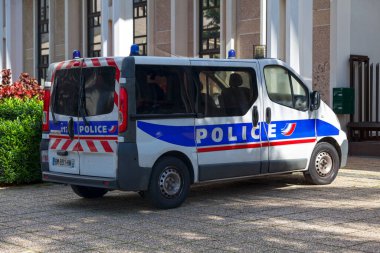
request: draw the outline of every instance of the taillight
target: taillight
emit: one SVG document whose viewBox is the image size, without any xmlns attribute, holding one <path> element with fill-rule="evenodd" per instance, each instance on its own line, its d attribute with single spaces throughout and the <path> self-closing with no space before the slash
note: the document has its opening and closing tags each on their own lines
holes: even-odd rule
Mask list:
<svg viewBox="0 0 380 253">
<path fill-rule="evenodd" d="M 50 89 L 45 89 L 44 91 L 43 106 L 43 110 L 42 127 L 42 131 L 47 132 L 49 131 L 49 113 L 50 95 Z"/>
<path fill-rule="evenodd" d="M 120 90 L 120 94 L 119 113 L 119 133 L 123 133 L 124 132 L 127 130 L 128 120 L 128 96 L 127 92 L 125 88 L 121 87 Z"/>
</svg>

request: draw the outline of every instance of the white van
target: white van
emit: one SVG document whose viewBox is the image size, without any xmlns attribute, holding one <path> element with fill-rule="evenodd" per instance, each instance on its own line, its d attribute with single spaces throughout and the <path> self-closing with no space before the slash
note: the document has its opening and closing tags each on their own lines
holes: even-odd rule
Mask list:
<svg viewBox="0 0 380 253">
<path fill-rule="evenodd" d="M 337 175 L 339 168 L 346 165 L 348 148 L 346 135 L 341 129 L 337 117 L 327 105 L 320 101 L 319 93 L 310 91 L 296 73 L 284 63 L 276 59 L 229 60 L 131 56 L 125 57 L 79 59 L 52 64 L 49 69 L 46 87 L 41 154 L 43 181 L 70 184 L 75 193 L 82 197 L 89 198 L 101 197 L 110 190 L 140 191 L 158 208 L 177 208 L 187 197 L 191 184 L 210 181 L 251 177 L 261 175 L 295 172 L 303 172 L 307 181 L 316 184 L 330 184 Z"/>
</svg>

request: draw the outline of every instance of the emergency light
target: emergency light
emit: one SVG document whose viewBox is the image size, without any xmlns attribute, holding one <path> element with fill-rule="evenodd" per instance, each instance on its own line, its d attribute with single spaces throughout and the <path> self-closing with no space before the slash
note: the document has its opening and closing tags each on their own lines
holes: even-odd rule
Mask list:
<svg viewBox="0 0 380 253">
<path fill-rule="evenodd" d="M 131 47 L 130 52 L 130 56 L 139 56 L 139 46 L 137 44 L 133 44 Z"/>
<path fill-rule="evenodd" d="M 73 58 L 73 59 L 77 59 L 81 58 L 81 54 L 79 50 L 74 50 L 72 54 Z"/>
<path fill-rule="evenodd" d="M 236 59 L 236 51 L 233 49 L 232 49 L 228 51 L 228 59 Z"/>
</svg>

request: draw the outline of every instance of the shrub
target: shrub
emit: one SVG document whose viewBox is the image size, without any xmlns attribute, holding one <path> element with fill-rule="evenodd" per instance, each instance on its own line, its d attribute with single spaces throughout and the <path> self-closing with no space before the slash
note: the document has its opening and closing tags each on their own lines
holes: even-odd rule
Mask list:
<svg viewBox="0 0 380 253">
<path fill-rule="evenodd" d="M 30 77 L 28 73 L 23 73 L 20 75 L 18 80 L 11 85 L 9 85 L 10 72 L 2 70 L 2 84 L 0 87 L 0 99 L 13 97 L 14 98 L 20 98 L 20 99 L 37 97 L 38 99 L 42 99 L 43 95 L 43 91 L 40 87 L 38 83 L 34 78 Z"/>
<path fill-rule="evenodd" d="M 28 73 L 22 73 L 17 81 L 10 85 L 10 80 L 11 70 L 1 70 L 0 98 L 0 184 L 19 184 L 40 181 L 41 177 L 39 156 L 39 146 L 41 135 L 42 103 L 42 97 L 43 91 L 40 87 L 35 79 L 30 77 Z"/>
<path fill-rule="evenodd" d="M 42 102 L 36 98 L 22 100 L 17 98 L 7 98 L 0 101 L 0 184 L 15 184 L 35 182 L 41 179 L 39 155 L 39 144 L 41 136 L 41 128 Z"/>
</svg>

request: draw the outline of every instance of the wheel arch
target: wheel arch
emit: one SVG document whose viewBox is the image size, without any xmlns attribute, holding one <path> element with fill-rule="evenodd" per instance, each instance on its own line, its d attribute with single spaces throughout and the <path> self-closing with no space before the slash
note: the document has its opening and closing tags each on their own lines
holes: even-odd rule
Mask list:
<svg viewBox="0 0 380 253">
<path fill-rule="evenodd" d="M 165 157 L 175 157 L 179 159 L 183 162 L 184 162 L 189 172 L 190 176 L 190 183 L 193 184 L 195 179 L 194 178 L 194 169 L 192 164 L 188 156 L 181 152 L 177 151 L 170 151 L 163 154 L 156 160 L 155 165 L 160 160 Z"/>
<path fill-rule="evenodd" d="M 338 143 L 334 138 L 330 137 L 326 137 L 322 138 L 322 139 L 318 141 L 318 143 L 322 143 L 323 142 L 331 144 L 336 150 L 338 154 L 339 158 L 339 167 L 341 166 L 342 158 L 342 154 L 341 149 Z"/>
</svg>

